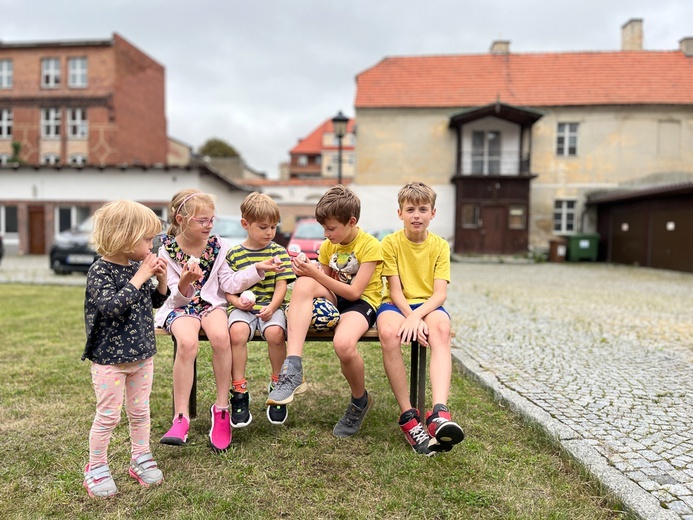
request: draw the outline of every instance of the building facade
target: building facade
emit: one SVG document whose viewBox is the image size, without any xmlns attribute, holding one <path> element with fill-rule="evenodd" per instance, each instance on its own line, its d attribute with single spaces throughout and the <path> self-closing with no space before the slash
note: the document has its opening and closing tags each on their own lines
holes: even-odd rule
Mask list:
<svg viewBox="0 0 693 520">
<path fill-rule="evenodd" d="M 163 164 L 167 161 L 168 144 L 166 134 L 165 99 L 165 74 L 164 67 L 115 33 L 110 40 L 16 43 L 0 42 L 0 164 L 15 162 L 34 165 L 76 165 Z"/>
<path fill-rule="evenodd" d="M 523 54 L 510 53 L 510 42 L 494 42 L 488 54 L 386 58 L 357 76 L 356 114 L 359 136 L 355 183 L 375 201 L 396 197 L 396 188 L 409 181 L 421 180 L 437 188 L 439 196 L 437 231 L 452 242 L 456 253 L 487 253 L 526 254 L 528 248 L 547 248 L 550 238 L 597 231 L 596 206 L 586 204 L 589 193 L 617 188 L 622 184 L 658 174 L 664 183 L 670 175 L 693 175 L 693 45 L 693 37 L 680 40 L 680 49 L 668 51 L 649 51 L 642 49 L 642 20 L 631 20 L 623 26 L 621 51 Z M 382 202 L 362 215 L 365 221 L 397 224 Z"/>
<path fill-rule="evenodd" d="M 290 151 L 290 162 L 287 169 L 289 179 L 311 179 L 338 178 L 339 172 L 339 143 L 334 131 L 332 120 L 329 119 L 325 121 L 306 137 L 300 140 Z M 355 170 L 355 150 L 356 138 L 354 120 L 349 118 L 346 134 L 342 137 L 341 172 L 343 179 L 353 179 Z"/>
</svg>

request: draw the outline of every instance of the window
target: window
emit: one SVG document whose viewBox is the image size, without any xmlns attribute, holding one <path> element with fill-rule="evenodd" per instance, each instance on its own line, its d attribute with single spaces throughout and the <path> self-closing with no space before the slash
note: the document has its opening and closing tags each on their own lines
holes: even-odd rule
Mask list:
<svg viewBox="0 0 693 520">
<path fill-rule="evenodd" d="M 57 58 L 45 58 L 41 60 L 41 67 L 42 73 L 41 86 L 45 88 L 57 88 L 60 84 L 60 60 Z"/>
<path fill-rule="evenodd" d="M 41 121 L 42 137 L 47 138 L 55 138 L 60 136 L 61 116 L 60 109 L 56 108 L 48 108 L 46 109 L 42 109 L 41 114 Z"/>
<path fill-rule="evenodd" d="M 89 218 L 89 207 L 71 206 L 56 207 L 55 221 L 56 225 L 55 233 L 57 233 L 74 228 Z"/>
<path fill-rule="evenodd" d="M 11 89 L 13 86 L 13 64 L 12 60 L 8 59 L 0 59 L 0 89 Z"/>
<path fill-rule="evenodd" d="M 12 137 L 13 119 L 13 111 L 10 109 L 0 109 L 0 139 L 7 139 Z"/>
<path fill-rule="evenodd" d="M 84 139 L 88 137 L 88 126 L 86 114 L 86 109 L 82 108 L 75 108 L 71 109 L 68 109 L 68 137 Z"/>
<path fill-rule="evenodd" d="M 11 156 L 8 154 L 0 153 L 0 165 L 6 165 L 9 163 Z"/>
<path fill-rule="evenodd" d="M 60 160 L 60 157 L 56 154 L 52 153 L 46 153 L 48 154 L 43 154 L 41 157 L 41 161 L 40 161 L 42 165 L 55 165 L 59 164 Z"/>
<path fill-rule="evenodd" d="M 524 206 L 516 205 L 509 207 L 508 220 L 508 225 L 509 229 L 526 229 L 526 209 Z"/>
<path fill-rule="evenodd" d="M 472 134 L 472 174 L 481 174 L 485 175 L 492 174 L 499 174 L 501 161 L 501 133 L 498 131 L 474 131 Z"/>
<path fill-rule="evenodd" d="M 3 232 L 6 234 L 18 233 L 18 215 L 17 206 L 8 206 L 0 206 L 0 233 Z"/>
<path fill-rule="evenodd" d="M 80 88 L 87 87 L 87 57 L 76 57 L 74 58 L 68 58 L 68 87 L 75 88 Z"/>
<path fill-rule="evenodd" d="M 575 232 L 576 200 L 556 200 L 554 203 L 554 218 L 553 216 L 554 224 L 553 229 L 555 233 L 571 233 Z"/>
<path fill-rule="evenodd" d="M 557 131 L 556 152 L 557 156 L 573 156 L 577 155 L 577 141 L 578 123 L 558 123 Z"/>
<path fill-rule="evenodd" d="M 308 163 L 308 157 L 305 155 L 299 155 L 297 159 L 297 162 L 299 166 L 306 166 Z"/>
<path fill-rule="evenodd" d="M 75 166 L 80 166 L 85 165 L 87 161 L 87 157 L 83 154 L 71 154 L 69 157 L 69 164 Z"/>
<path fill-rule="evenodd" d="M 470 204 L 462 204 L 462 228 L 477 228 L 478 224 L 480 211 L 478 205 Z"/>
</svg>

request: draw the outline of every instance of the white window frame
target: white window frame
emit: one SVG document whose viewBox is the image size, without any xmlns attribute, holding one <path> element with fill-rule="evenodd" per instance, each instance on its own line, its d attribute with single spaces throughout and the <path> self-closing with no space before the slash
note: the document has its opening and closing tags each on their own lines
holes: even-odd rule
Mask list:
<svg viewBox="0 0 693 520">
<path fill-rule="evenodd" d="M 60 162 L 60 157 L 58 154 L 52 153 L 46 153 L 41 156 L 40 164 L 45 165 L 58 165 Z"/>
<path fill-rule="evenodd" d="M 570 157 L 577 156 L 578 152 L 578 137 L 579 123 L 575 122 L 558 122 L 556 129 L 556 155 L 560 157 Z"/>
<path fill-rule="evenodd" d="M 61 116 L 61 110 L 58 108 L 45 108 L 41 110 L 41 134 L 43 138 L 60 138 Z"/>
<path fill-rule="evenodd" d="M 574 234 L 576 230 L 578 203 L 576 199 L 554 199 L 553 224 L 553 232 L 559 234 Z"/>
<path fill-rule="evenodd" d="M 74 153 L 76 154 L 71 154 L 69 157 L 69 164 L 75 166 L 82 166 L 86 164 L 87 160 L 87 159 L 86 155 L 79 153 Z"/>
<path fill-rule="evenodd" d="M 307 166 L 308 164 L 308 156 L 303 154 L 302 154 L 297 157 L 297 165 L 302 166 Z"/>
<path fill-rule="evenodd" d="M 71 206 L 56 206 L 54 210 L 54 232 L 57 234 L 63 231 L 60 227 L 60 210 L 69 210 L 70 221 L 68 229 L 72 229 L 89 218 L 89 207 L 85 206 L 77 206 L 73 205 Z"/>
<path fill-rule="evenodd" d="M 44 88 L 59 88 L 61 80 L 60 58 L 43 58 L 41 61 L 41 86 Z"/>
<path fill-rule="evenodd" d="M 88 86 L 87 79 L 88 62 L 86 57 L 70 57 L 68 60 L 68 87 L 73 88 L 85 88 Z"/>
<path fill-rule="evenodd" d="M 84 108 L 71 108 L 67 109 L 68 115 L 68 137 L 78 139 L 84 139 L 88 138 L 88 131 L 87 110 Z"/>
<path fill-rule="evenodd" d="M 13 131 L 13 112 L 11 108 L 2 108 L 0 111 L 0 139 L 11 139 Z"/>
<path fill-rule="evenodd" d="M 2 153 L 0 153 L 0 165 L 5 165 L 9 164 L 9 161 L 11 158 L 10 154 Z"/>
<path fill-rule="evenodd" d="M 11 59 L 0 59 L 0 89 L 11 89 L 13 86 L 13 63 Z"/>
</svg>

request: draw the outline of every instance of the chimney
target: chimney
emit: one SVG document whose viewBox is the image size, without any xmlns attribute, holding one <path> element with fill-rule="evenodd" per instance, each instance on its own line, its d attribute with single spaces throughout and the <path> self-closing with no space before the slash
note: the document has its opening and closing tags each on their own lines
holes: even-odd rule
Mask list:
<svg viewBox="0 0 693 520">
<path fill-rule="evenodd" d="M 684 55 L 688 57 L 693 57 L 693 37 L 686 37 L 682 39 L 681 38 L 680 42 L 680 48 Z"/>
<path fill-rule="evenodd" d="M 621 36 L 622 43 L 621 48 L 622 51 L 643 51 L 643 20 L 638 18 L 634 18 L 625 23 L 622 27 Z"/>
<path fill-rule="evenodd" d="M 492 43 L 490 50 L 491 54 L 510 54 L 510 40 L 497 40 Z"/>
</svg>

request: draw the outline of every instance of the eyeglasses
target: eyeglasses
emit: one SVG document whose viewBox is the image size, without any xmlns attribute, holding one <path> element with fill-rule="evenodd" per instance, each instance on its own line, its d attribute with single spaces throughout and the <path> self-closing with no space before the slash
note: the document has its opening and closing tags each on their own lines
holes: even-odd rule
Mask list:
<svg viewBox="0 0 693 520">
<path fill-rule="evenodd" d="M 203 227 L 212 227 L 215 221 L 216 216 L 211 218 L 204 218 L 198 219 L 200 218 L 190 217 L 190 219 L 195 221 Z"/>
</svg>

